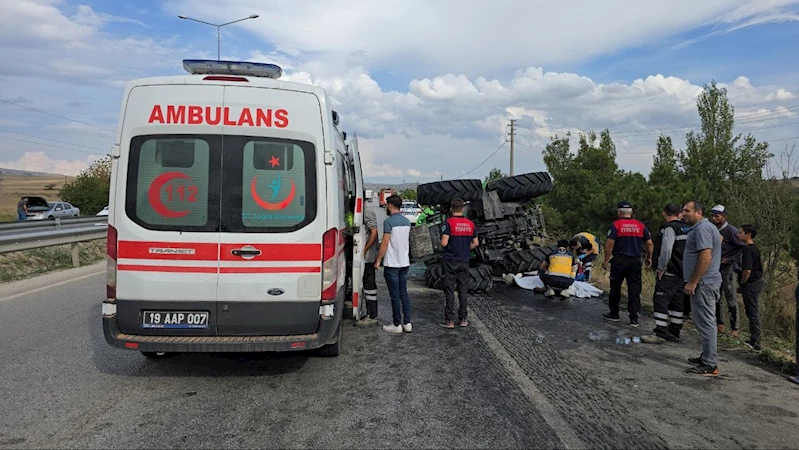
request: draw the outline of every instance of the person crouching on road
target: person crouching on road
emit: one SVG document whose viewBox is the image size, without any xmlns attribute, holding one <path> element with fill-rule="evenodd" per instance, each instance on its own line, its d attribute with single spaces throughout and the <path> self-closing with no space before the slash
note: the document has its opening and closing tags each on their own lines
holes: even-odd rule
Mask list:
<svg viewBox="0 0 799 450">
<path fill-rule="evenodd" d="M 541 263 L 539 270 L 541 280 L 547 289 L 545 295 L 549 297 L 554 296 L 557 290 L 562 297 L 566 298 L 570 297 L 573 283 L 578 264 L 577 259 L 569 249 L 569 242 L 565 240 L 561 240 L 557 242 L 558 248 L 556 252 L 548 256 L 547 260 Z"/>
<path fill-rule="evenodd" d="M 645 261 L 647 266 L 651 266 L 652 262 L 653 244 L 650 233 L 643 222 L 632 218 L 633 210 L 629 202 L 623 201 L 618 204 L 618 218 L 611 226 L 607 235 L 608 239 L 605 245 L 603 266 L 606 270 L 610 264 L 610 276 L 609 313 L 604 314 L 603 318 L 613 321 L 619 321 L 619 308 L 622 284 L 626 278 L 628 291 L 628 309 L 631 327 L 639 327 L 638 314 L 641 308 L 640 297 L 642 289 L 642 243 L 645 244 L 647 253 Z"/>
<path fill-rule="evenodd" d="M 411 307 L 407 287 L 407 280 L 410 264 L 410 245 L 409 241 L 411 224 L 408 219 L 401 214 L 402 198 L 397 195 L 391 195 L 386 200 L 386 205 L 389 216 L 385 220 L 383 226 L 384 234 L 378 255 L 374 265 L 376 270 L 380 268 L 380 263 L 384 262 L 385 268 L 384 275 L 392 303 L 393 324 L 384 326 L 382 330 L 393 333 L 412 332 L 411 317 Z"/>
<path fill-rule="evenodd" d="M 376 214 L 373 208 L 364 208 L 364 226 L 368 233 L 367 239 L 364 250 L 365 267 L 364 268 L 363 283 L 364 295 L 368 317 L 360 320 L 355 324 L 358 326 L 372 326 L 377 324 L 378 310 L 378 303 L 375 267 L 375 263 L 377 254 L 377 249 L 380 245 L 378 241 L 378 230 Z"/>
<path fill-rule="evenodd" d="M 461 199 L 457 198 L 451 201 L 450 207 L 453 215 L 442 225 L 441 238 L 441 245 L 443 249 L 444 291 L 446 298 L 444 317 L 444 321 L 440 326 L 450 329 L 455 328 L 454 322 L 455 316 L 455 290 L 457 289 L 459 302 L 458 317 L 460 327 L 468 327 L 467 316 L 467 297 L 470 278 L 469 265 L 471 251 L 479 245 L 479 241 L 476 235 L 476 228 L 473 222 L 463 216 L 465 202 Z"/>
<path fill-rule="evenodd" d="M 656 327 L 653 331 L 660 338 L 671 341 L 679 342 L 681 330 L 684 322 L 684 304 L 685 300 L 683 274 L 683 259 L 688 232 L 691 228 L 681 220 L 681 207 L 675 204 L 667 204 L 662 213 L 665 223 L 659 230 L 655 238 L 653 262 L 653 268 L 656 272 L 656 283 L 654 297 L 654 315 Z"/>
<path fill-rule="evenodd" d="M 598 259 L 600 245 L 595 236 L 589 233 L 584 232 L 574 236 L 570 242 L 570 247 L 573 253 L 578 257 L 580 267 L 576 281 L 580 281 L 591 282 L 591 275 L 593 263 Z"/>
<path fill-rule="evenodd" d="M 761 351 L 760 343 L 761 325 L 759 315 L 759 297 L 765 285 L 765 281 L 760 249 L 754 242 L 757 232 L 753 225 L 742 225 L 738 233 L 738 239 L 743 245 L 742 254 L 741 269 L 738 292 L 742 294 L 746 314 L 749 321 L 750 338 L 746 343 L 755 350 Z"/>
<path fill-rule="evenodd" d="M 704 205 L 697 201 L 689 201 L 683 208 L 685 222 L 692 227 L 688 233 L 683 261 L 683 279 L 686 283 L 683 291 L 690 296 L 693 322 L 700 334 L 702 345 L 702 354 L 696 358 L 688 358 L 689 363 L 696 365 L 687 372 L 707 376 L 719 376 L 718 361 L 716 314 L 716 304 L 719 300 L 722 281 L 720 269 L 721 261 L 721 235 L 718 230 L 704 215 Z"/>
</svg>

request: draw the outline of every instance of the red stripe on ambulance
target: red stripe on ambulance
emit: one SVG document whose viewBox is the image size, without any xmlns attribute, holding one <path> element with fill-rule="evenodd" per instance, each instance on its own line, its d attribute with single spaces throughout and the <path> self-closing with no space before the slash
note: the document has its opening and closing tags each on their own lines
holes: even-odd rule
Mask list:
<svg viewBox="0 0 799 450">
<path fill-rule="evenodd" d="M 154 105 L 147 123 L 202 125 L 212 125 L 262 127 L 270 127 L 285 128 L 289 125 L 288 111 L 284 109 L 243 108 L 238 114 L 231 114 L 231 107 L 222 107 L 174 105 Z"/>
</svg>

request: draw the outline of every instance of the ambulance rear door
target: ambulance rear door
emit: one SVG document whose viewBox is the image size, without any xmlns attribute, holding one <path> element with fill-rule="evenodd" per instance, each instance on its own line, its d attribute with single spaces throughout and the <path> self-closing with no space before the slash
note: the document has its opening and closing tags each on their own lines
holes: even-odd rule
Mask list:
<svg viewBox="0 0 799 450">
<path fill-rule="evenodd" d="M 220 335 L 304 335 L 316 333 L 319 327 L 322 284 L 323 237 L 327 229 L 324 165 L 320 163 L 324 150 L 324 138 L 320 102 L 314 93 L 244 86 L 225 86 L 224 101 L 232 119 L 223 127 L 223 144 L 220 255 L 220 269 L 218 289 L 218 331 Z"/>
<path fill-rule="evenodd" d="M 353 236 L 352 291 L 353 316 L 356 321 L 360 319 L 366 310 L 365 300 L 363 290 L 363 275 L 365 267 L 365 257 L 364 250 L 368 231 L 364 226 L 365 195 L 365 189 L 358 146 L 357 136 L 353 136 L 348 146 L 348 161 L 353 180 L 355 193 L 355 200 L 354 223 L 357 230 Z"/>
<path fill-rule="evenodd" d="M 131 89 L 125 109 L 120 142 L 121 151 L 117 165 L 110 225 L 117 236 L 116 289 L 118 326 L 123 333 L 171 335 L 214 335 L 216 331 L 216 311 L 220 218 L 219 211 L 221 184 L 222 127 L 218 125 L 223 99 L 223 87 L 179 84 L 139 85 Z M 207 112 L 215 116 L 217 120 L 205 120 Z"/>
</svg>

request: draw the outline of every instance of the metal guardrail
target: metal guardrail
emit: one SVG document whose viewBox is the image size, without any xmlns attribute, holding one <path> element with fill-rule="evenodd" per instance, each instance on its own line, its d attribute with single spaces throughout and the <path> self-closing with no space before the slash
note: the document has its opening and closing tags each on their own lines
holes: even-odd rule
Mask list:
<svg viewBox="0 0 799 450">
<path fill-rule="evenodd" d="M 71 253 L 73 266 L 77 268 L 80 264 L 77 243 L 107 238 L 107 217 L 92 219 L 89 225 L 86 220 L 82 226 L 72 226 L 65 228 L 53 224 L 54 229 L 39 229 L 42 227 L 35 227 L 31 230 L 19 230 L 19 232 L 5 232 L 0 235 L 0 254 L 67 244 L 71 244 Z M 66 223 L 75 223 L 74 219 Z"/>
<path fill-rule="evenodd" d="M 0 223 L 0 232 L 15 230 L 20 230 L 38 228 L 46 228 L 51 227 L 56 228 L 60 225 L 70 225 L 85 224 L 99 222 L 107 222 L 109 216 L 87 216 L 89 217 L 71 218 L 60 218 L 53 220 L 29 220 L 18 222 L 14 222 Z"/>
</svg>

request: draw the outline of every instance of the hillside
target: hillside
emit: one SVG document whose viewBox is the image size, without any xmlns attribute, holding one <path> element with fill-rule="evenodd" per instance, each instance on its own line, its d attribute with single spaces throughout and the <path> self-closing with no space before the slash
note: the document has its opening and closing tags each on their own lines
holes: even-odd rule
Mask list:
<svg viewBox="0 0 799 450">
<path fill-rule="evenodd" d="M 14 169 L 9 169 L 0 167 L 0 175 L 23 176 L 29 177 L 32 176 L 40 177 L 41 176 L 62 176 L 64 175 L 46 173 L 40 172 L 27 171 Z"/>
<path fill-rule="evenodd" d="M 61 175 L 45 174 L 36 175 L 35 173 L 20 171 L 26 174 L 9 174 L 4 172 L 0 172 L 0 222 L 4 221 L 13 220 L 17 202 L 24 196 L 39 196 L 43 197 L 49 201 L 56 201 L 61 199 L 58 196 L 59 191 L 65 183 L 74 179 L 74 177 Z M 1 169 L 5 171 L 9 169 Z"/>
</svg>

